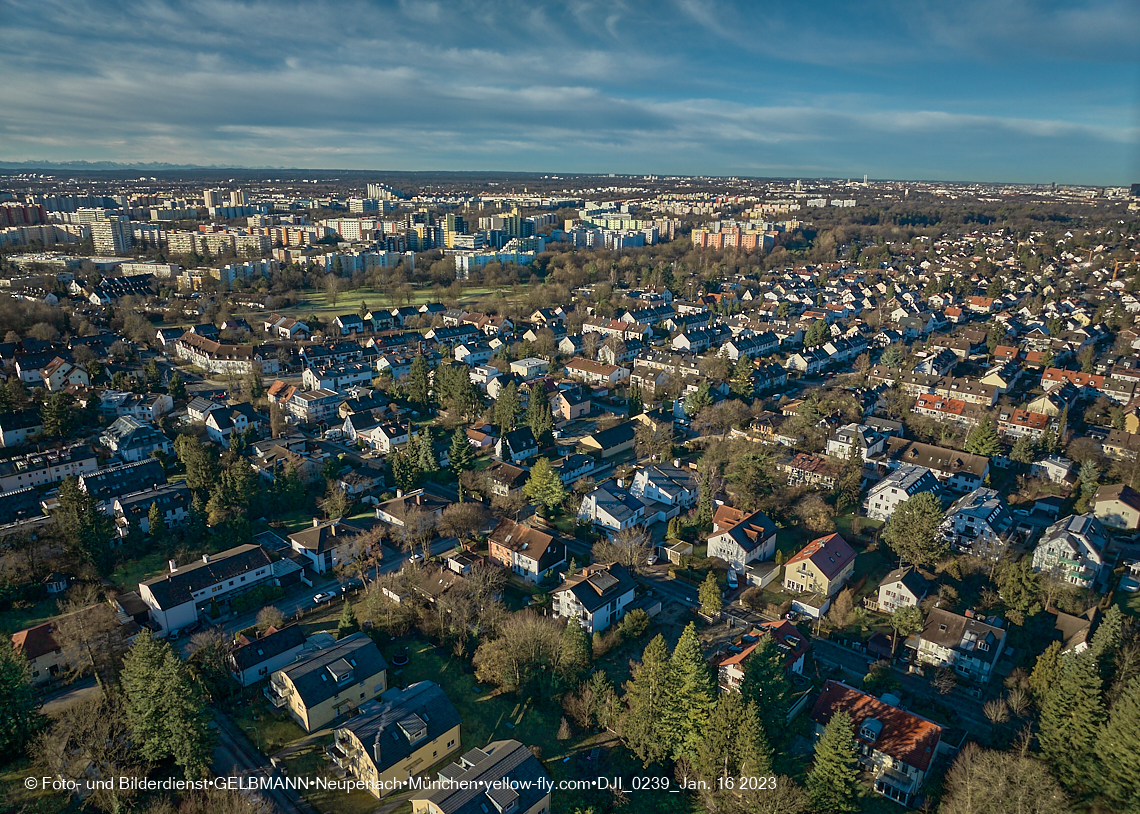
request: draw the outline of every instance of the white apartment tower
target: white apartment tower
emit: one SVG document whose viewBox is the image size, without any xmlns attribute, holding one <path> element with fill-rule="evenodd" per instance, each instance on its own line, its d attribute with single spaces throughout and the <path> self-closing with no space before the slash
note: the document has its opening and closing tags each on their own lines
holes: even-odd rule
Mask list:
<svg viewBox="0 0 1140 814">
<path fill-rule="evenodd" d="M 205 190 L 204 195 L 204 205 L 208 208 L 214 208 L 223 206 L 223 196 L 224 194 L 222 190 Z"/>
<path fill-rule="evenodd" d="M 125 216 L 109 215 L 90 224 L 94 250 L 97 255 L 108 256 L 121 256 L 127 254 L 132 244 L 132 234 L 129 218 Z"/>
</svg>

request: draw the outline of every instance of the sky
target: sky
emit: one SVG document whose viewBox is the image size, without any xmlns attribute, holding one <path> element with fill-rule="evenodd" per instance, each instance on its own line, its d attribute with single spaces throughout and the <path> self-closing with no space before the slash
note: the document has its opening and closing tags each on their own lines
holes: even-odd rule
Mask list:
<svg viewBox="0 0 1140 814">
<path fill-rule="evenodd" d="M 0 0 L 0 160 L 152 162 L 243 167 L 504 171 L 825 177 L 1122 185 L 1140 180 L 1140 4 L 1134 0 L 902 0 L 795 3 L 730 2 L 719 0 L 434 2 L 167 0 Z"/>
</svg>

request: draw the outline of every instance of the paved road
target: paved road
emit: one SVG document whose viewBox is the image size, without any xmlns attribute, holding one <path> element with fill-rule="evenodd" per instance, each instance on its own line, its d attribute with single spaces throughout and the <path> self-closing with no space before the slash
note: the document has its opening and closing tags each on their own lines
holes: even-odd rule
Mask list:
<svg viewBox="0 0 1140 814">
<path fill-rule="evenodd" d="M 41 710 L 45 715 L 58 716 L 77 703 L 86 700 L 97 697 L 100 691 L 98 684 L 94 676 L 88 676 L 72 684 L 46 695 L 42 700 Z"/>
<path fill-rule="evenodd" d="M 219 777 L 281 777 L 280 770 L 272 767 L 267 759 L 254 749 L 245 737 L 224 714 L 215 711 L 214 722 L 218 738 L 211 765 L 213 772 Z M 258 793 L 271 803 L 280 814 L 317 814 L 295 789 L 281 788 L 265 788 Z"/>
</svg>

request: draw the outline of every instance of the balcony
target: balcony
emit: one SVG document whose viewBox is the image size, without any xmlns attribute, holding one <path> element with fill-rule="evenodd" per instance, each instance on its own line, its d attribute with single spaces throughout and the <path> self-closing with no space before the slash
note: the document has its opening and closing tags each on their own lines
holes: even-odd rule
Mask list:
<svg viewBox="0 0 1140 814">
<path fill-rule="evenodd" d="M 335 741 L 328 745 L 325 750 L 331 762 L 340 769 L 347 770 L 351 767 L 351 755 L 342 741 Z"/>
<path fill-rule="evenodd" d="M 283 706 L 287 703 L 288 698 L 286 689 L 282 685 L 274 684 L 272 681 L 264 688 L 263 693 L 266 698 L 274 708 L 279 708 Z"/>
</svg>

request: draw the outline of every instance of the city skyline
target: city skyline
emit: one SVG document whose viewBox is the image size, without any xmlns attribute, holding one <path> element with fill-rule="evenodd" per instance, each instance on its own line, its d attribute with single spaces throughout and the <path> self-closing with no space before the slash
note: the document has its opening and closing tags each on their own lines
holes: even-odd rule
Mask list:
<svg viewBox="0 0 1140 814">
<path fill-rule="evenodd" d="M 925 4 L 880 3 L 870 9 L 752 10 L 743 5 L 682 0 L 657 7 L 579 2 L 551 10 L 522 4 L 350 3 L 315 9 L 298 4 L 142 2 L 125 8 L 97 2 L 71 4 L 1 0 L 0 68 L 9 79 L 0 90 L 0 161 L 162 163 L 206 166 L 716 175 L 832 177 L 1123 185 L 1140 173 L 1137 64 L 1127 53 L 1140 11 L 1127 2 L 1094 2 L 1075 7 L 1030 2 L 960 3 L 949 13 Z"/>
</svg>

